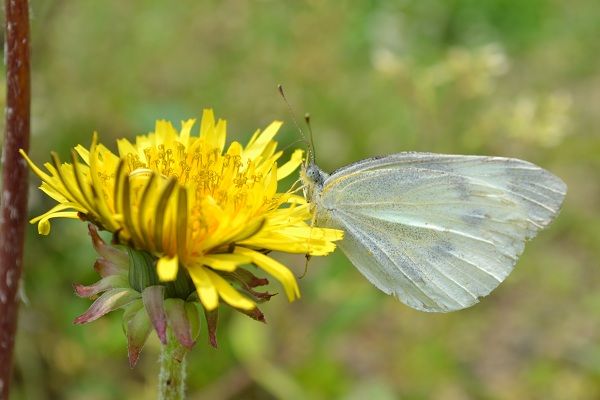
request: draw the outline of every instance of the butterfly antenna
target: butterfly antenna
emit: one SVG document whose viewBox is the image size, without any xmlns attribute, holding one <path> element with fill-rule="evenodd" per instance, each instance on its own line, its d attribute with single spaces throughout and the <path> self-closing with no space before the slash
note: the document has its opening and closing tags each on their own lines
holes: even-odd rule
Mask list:
<svg viewBox="0 0 600 400">
<path fill-rule="evenodd" d="M 282 98 L 286 104 L 292 120 L 298 131 L 299 131 L 303 141 L 307 144 L 308 149 L 308 153 L 307 164 L 310 159 L 310 162 L 314 163 L 314 153 L 312 145 L 312 132 L 311 135 L 311 141 L 307 140 L 307 137 L 304 132 L 300 126 L 293 110 L 284 92 L 283 86 L 281 84 L 277 84 L 278 90 Z"/>
<path fill-rule="evenodd" d="M 282 85 L 278 83 L 278 90 L 287 107 L 293 122 L 302 137 L 308 148 L 308 155 L 305 166 L 314 165 L 315 161 L 315 156 L 313 144 L 313 134 L 310 122 L 310 115 L 305 113 L 305 119 L 310 135 L 310 142 L 299 124 L 292 107 L 287 99 Z M 299 279 L 301 279 L 307 274 L 308 268 L 308 264 L 311 258 L 309 250 L 310 243 L 312 240 L 312 230 L 314 227 L 316 216 L 314 214 L 311 223 L 307 247 L 307 252 L 305 255 L 306 261 L 304 270 Z"/>
<path fill-rule="evenodd" d="M 286 151 L 300 142 L 303 142 L 305 145 L 306 143 L 305 139 L 301 138 L 294 141 L 281 149 L 281 150 L 285 152 Z"/>
<path fill-rule="evenodd" d="M 311 124 L 311 118 L 309 113 L 306 113 L 304 118 L 309 132 L 309 140 L 310 138 L 309 146 L 310 152 L 309 156 L 310 160 L 313 164 L 315 163 L 316 155 L 314 148 L 314 139 L 313 132 Z"/>
<path fill-rule="evenodd" d="M 309 155 L 310 163 L 314 165 L 315 163 L 316 154 L 314 148 L 314 139 L 313 132 L 311 124 L 311 118 L 309 113 L 305 113 L 304 119 L 308 129 L 309 133 L 310 144 L 309 149 L 311 150 Z M 309 244 L 312 239 L 312 234 L 314 226 L 316 222 L 316 213 L 314 213 L 311 222 L 309 237 Z M 311 258 L 311 255 L 307 252 L 305 255 L 306 260 L 305 264 L 305 268 L 301 278 L 307 273 L 308 269 L 308 265 Z"/>
</svg>

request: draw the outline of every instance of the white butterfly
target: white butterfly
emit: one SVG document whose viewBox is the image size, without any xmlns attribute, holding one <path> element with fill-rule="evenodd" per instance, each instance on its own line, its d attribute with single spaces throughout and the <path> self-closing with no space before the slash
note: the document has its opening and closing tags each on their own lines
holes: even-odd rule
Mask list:
<svg viewBox="0 0 600 400">
<path fill-rule="evenodd" d="M 306 197 L 316 211 L 316 223 L 321 226 L 343 229 L 345 236 L 339 247 L 366 278 L 383 292 L 396 296 L 404 303 L 418 310 L 434 312 L 447 312 L 466 308 L 478 302 L 479 297 L 486 296 L 509 275 L 523 250 L 526 240 L 532 238 L 557 216 L 566 192 L 566 184 L 559 178 L 532 163 L 516 159 L 495 157 L 450 155 L 407 152 L 379 158 L 366 159 L 340 169 L 329 175 L 324 172 L 311 161 L 303 168 L 302 175 Z"/>
</svg>

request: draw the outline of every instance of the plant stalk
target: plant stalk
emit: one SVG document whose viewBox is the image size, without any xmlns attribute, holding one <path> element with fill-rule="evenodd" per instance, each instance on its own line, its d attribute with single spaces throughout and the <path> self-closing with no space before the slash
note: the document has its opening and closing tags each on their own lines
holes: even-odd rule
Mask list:
<svg viewBox="0 0 600 400">
<path fill-rule="evenodd" d="M 24 239 L 27 210 L 28 170 L 25 162 L 18 152 L 20 148 L 28 152 L 29 146 L 30 122 L 30 50 L 29 27 L 29 7 L 28 0 L 5 0 L 5 41 L 6 85 L 5 133 L 2 154 L 2 179 L 3 185 L 0 198 L 0 399 L 8 399 L 9 395 L 19 299 L 19 288 L 22 271 Z"/>
<path fill-rule="evenodd" d="M 170 328 L 168 328 L 167 344 L 161 346 L 159 381 L 159 400 L 183 400 L 185 396 L 186 366 L 186 355 L 188 351 L 178 341 Z"/>
</svg>

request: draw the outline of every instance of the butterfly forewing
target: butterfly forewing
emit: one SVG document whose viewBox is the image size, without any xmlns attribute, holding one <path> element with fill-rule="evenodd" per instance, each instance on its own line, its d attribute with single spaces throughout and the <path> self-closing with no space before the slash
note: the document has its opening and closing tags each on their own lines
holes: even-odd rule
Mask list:
<svg viewBox="0 0 600 400">
<path fill-rule="evenodd" d="M 501 283 L 511 271 L 524 247 L 525 240 L 531 238 L 555 217 L 564 198 L 566 187 L 560 179 L 533 164 L 521 160 L 493 157 L 455 156 L 424 153 L 401 153 L 382 158 L 365 160 L 336 171 L 325 182 L 322 191 L 316 200 L 319 223 L 343 229 L 346 235 L 340 247 L 362 274 L 385 293 L 392 294 L 411 307 L 426 311 L 451 311 L 471 306 Z"/>
</svg>

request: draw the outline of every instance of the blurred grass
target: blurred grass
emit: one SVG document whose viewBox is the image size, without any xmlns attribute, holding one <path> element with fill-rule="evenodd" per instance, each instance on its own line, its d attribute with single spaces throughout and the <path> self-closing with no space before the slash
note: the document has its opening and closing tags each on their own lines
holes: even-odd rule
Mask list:
<svg viewBox="0 0 600 400">
<path fill-rule="evenodd" d="M 65 158 L 71 146 L 89 143 L 94 129 L 112 149 L 115 138 L 151 131 L 156 118 L 179 120 L 197 115 L 208 105 L 229 122 L 231 138 L 246 140 L 253 131 L 275 119 L 287 120 L 279 140 L 286 147 L 299 139 L 275 87 L 282 82 L 297 113 L 311 111 L 319 164 L 327 171 L 368 156 L 406 150 L 513 156 L 533 161 L 561 176 L 570 187 L 563 211 L 551 228 L 529 244 L 515 271 L 499 289 L 472 309 L 446 315 L 419 314 L 377 291 L 362 278 L 341 254 L 311 262 L 308 276 L 300 281 L 304 298 L 290 305 L 279 295 L 263 308 L 269 322 L 265 327 L 226 312 L 220 320 L 220 349 L 209 348 L 205 331 L 189 360 L 189 398 L 247 399 L 294 398 L 515 399 L 594 399 L 600 396 L 600 188 L 598 173 L 600 166 L 600 56 L 600 3 L 594 0 L 524 0 L 477 0 L 368 2 L 190 1 L 169 2 L 117 1 L 33 1 L 33 159 L 42 163 L 53 148 Z M 29 300 L 21 309 L 13 399 L 80 399 L 155 398 L 158 342 L 152 339 L 134 370 L 129 370 L 119 316 L 110 316 L 87 326 L 73 326 L 72 319 L 90 304 L 72 295 L 72 282 L 93 283 L 93 253 L 82 223 L 58 221 L 50 237 L 38 237 L 34 226 L 29 227 L 24 288 Z M 38 215 L 52 204 L 34 188 L 38 182 L 32 179 L 31 216 Z M 304 258 L 281 257 L 300 275 Z"/>
</svg>

